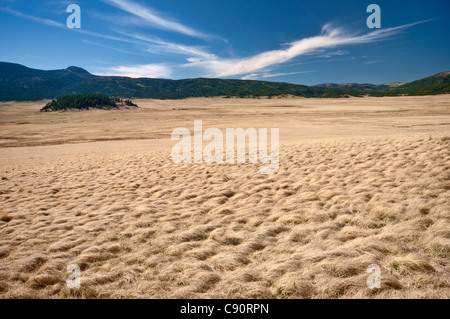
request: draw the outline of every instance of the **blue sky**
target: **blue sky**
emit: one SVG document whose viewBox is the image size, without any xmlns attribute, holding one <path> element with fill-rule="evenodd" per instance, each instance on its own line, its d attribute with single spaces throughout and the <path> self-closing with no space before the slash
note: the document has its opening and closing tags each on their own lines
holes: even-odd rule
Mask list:
<svg viewBox="0 0 450 319">
<path fill-rule="evenodd" d="M 325 82 L 346 83 L 351 82 L 366 83 L 407 82 L 450 69 L 450 0 L 370 1 L 266 0 L 93 0 L 0 0 L 0 61 L 13 62 L 40 69 L 61 69 L 73 65 L 82 67 L 95 74 L 171 78 L 212 77 L 277 81 L 311 85 Z M 382 29 L 368 29 L 366 7 L 373 2 L 381 7 Z M 66 24 L 68 5 L 74 3 L 81 7 L 81 29 L 69 29 Z"/>
</svg>

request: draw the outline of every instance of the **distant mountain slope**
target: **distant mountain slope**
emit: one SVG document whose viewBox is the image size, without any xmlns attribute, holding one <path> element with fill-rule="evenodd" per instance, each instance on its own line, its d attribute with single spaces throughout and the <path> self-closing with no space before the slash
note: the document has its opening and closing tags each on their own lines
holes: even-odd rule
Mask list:
<svg viewBox="0 0 450 319">
<path fill-rule="evenodd" d="M 96 93 L 125 98 L 146 98 L 177 99 L 191 97 L 233 96 L 233 97 L 290 95 L 310 97 L 339 97 L 354 93 L 336 89 L 325 89 L 284 83 L 257 81 L 211 79 L 200 78 L 196 79 L 175 80 L 143 78 L 139 79 L 113 76 L 95 76 L 83 69 L 75 67 L 70 67 L 64 70 L 47 71 L 32 69 L 16 64 L 0 62 L 0 100 L 4 101 L 13 100 L 31 100 L 50 99 L 72 94 Z"/>
<path fill-rule="evenodd" d="M 46 71 L 28 68 L 18 64 L 6 63 L 0 62 L 0 100 L 36 100 L 46 98 L 51 98 L 60 96 L 65 87 L 79 83 L 94 77 L 96 77 L 83 69 L 76 67 L 70 67 L 64 70 Z"/>
<path fill-rule="evenodd" d="M 241 80 L 208 79 L 204 78 L 179 80 L 148 79 L 144 78 L 140 79 L 134 79 L 122 77 L 96 77 L 86 81 L 65 87 L 64 94 L 83 93 L 89 93 L 87 92 L 99 93 L 126 98 L 144 98 L 177 99 L 191 97 L 207 97 L 220 96 L 237 97 L 291 95 L 309 97 L 337 97 L 346 95 L 351 93 L 336 89 L 326 89 L 283 83 Z"/>
<path fill-rule="evenodd" d="M 399 87 L 388 90 L 381 90 L 373 95 L 416 95 L 414 96 L 423 95 L 429 95 L 450 93 L 450 71 L 446 71 L 438 74 L 403 85 Z"/>
<path fill-rule="evenodd" d="M 260 81 L 217 79 L 200 78 L 196 79 L 174 80 L 142 78 L 138 79 L 125 77 L 93 75 L 81 68 L 72 67 L 62 70 L 47 71 L 28 68 L 18 64 L 0 62 L 0 101 L 53 99 L 66 95 L 92 93 L 103 94 L 123 98 L 145 98 L 176 99 L 192 97 L 210 97 L 214 96 L 237 97 L 290 95 L 306 97 L 336 97 L 357 96 L 369 94 L 378 96 L 383 95 L 400 95 L 404 94 L 419 95 L 450 93 L 449 72 L 445 72 L 431 77 L 393 88 L 399 84 L 387 84 L 379 86 L 370 84 L 326 84 L 312 87 L 294 84 Z"/>
<path fill-rule="evenodd" d="M 446 71 L 423 79 L 408 83 L 388 83 L 380 85 L 351 83 L 347 84 L 340 84 L 328 83 L 316 85 L 315 87 L 340 89 L 362 95 L 381 96 L 390 96 L 409 95 L 414 96 L 443 94 L 450 93 L 450 71 Z"/>
<path fill-rule="evenodd" d="M 406 83 L 388 83 L 380 85 L 368 84 L 347 83 L 345 84 L 326 83 L 324 84 L 315 85 L 314 87 L 327 88 L 336 88 L 345 90 L 358 91 L 372 91 L 384 89 L 388 89 L 401 86 L 405 84 Z"/>
</svg>

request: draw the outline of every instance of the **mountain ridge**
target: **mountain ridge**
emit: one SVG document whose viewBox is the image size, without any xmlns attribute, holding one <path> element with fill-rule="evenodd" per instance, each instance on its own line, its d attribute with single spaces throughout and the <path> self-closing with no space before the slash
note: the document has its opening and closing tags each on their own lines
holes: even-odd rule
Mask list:
<svg viewBox="0 0 450 319">
<path fill-rule="evenodd" d="M 369 91 L 373 90 L 386 89 L 398 87 L 407 83 L 394 82 L 396 83 L 387 83 L 378 85 L 367 83 L 346 83 L 342 84 L 330 83 L 326 83 L 322 84 L 314 85 L 314 87 L 329 88 L 337 88 L 350 90 L 355 91 L 362 91 L 366 90 Z"/>
<path fill-rule="evenodd" d="M 379 85 L 350 83 L 352 84 L 321 84 L 314 86 L 309 86 L 279 82 L 245 80 L 200 78 L 176 80 L 145 78 L 132 78 L 120 76 L 102 76 L 94 75 L 82 68 L 73 66 L 60 70 L 42 70 L 30 68 L 16 63 L 0 62 L 0 101 L 15 101 L 52 99 L 67 95 L 93 93 L 131 99 L 142 98 L 169 99 L 177 99 L 193 97 L 212 97 L 216 96 L 233 97 L 253 97 L 290 95 L 305 97 L 318 97 L 323 98 L 371 95 L 376 96 L 417 95 L 439 94 L 450 93 L 450 72 L 446 71 L 427 78 L 404 84 L 394 83 Z"/>
</svg>

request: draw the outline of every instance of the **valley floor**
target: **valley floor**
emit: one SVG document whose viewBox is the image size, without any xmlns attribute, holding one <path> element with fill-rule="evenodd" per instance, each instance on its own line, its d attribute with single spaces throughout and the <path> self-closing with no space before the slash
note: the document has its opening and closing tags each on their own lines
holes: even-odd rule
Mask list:
<svg viewBox="0 0 450 319">
<path fill-rule="evenodd" d="M 344 99 L 284 99 L 262 100 L 193 99 L 178 101 L 137 100 L 140 110 L 100 111 L 43 114 L 38 112 L 41 103 L 0 103 L 0 298 L 7 298 L 395 298 L 450 298 L 450 95 L 427 97 Z M 260 165 L 202 164 L 174 165 L 170 156 L 172 130 L 178 127 L 192 128 L 194 119 L 204 120 L 204 128 L 280 127 L 280 169 L 277 175 L 260 175 Z M 81 290 L 71 290 L 66 287 L 66 267 L 78 263 L 82 272 Z M 367 287 L 367 268 L 374 264 L 381 268 L 381 288 L 372 290 Z"/>
</svg>

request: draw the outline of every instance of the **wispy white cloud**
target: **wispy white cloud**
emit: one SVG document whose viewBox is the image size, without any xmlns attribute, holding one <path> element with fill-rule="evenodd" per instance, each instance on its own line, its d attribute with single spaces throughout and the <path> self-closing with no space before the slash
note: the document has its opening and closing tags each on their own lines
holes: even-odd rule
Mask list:
<svg viewBox="0 0 450 319">
<path fill-rule="evenodd" d="M 172 69 L 168 66 L 164 64 L 145 64 L 147 65 L 123 66 L 117 66 L 105 69 L 105 72 L 96 73 L 99 75 L 112 76 L 124 76 L 134 78 L 171 78 L 172 74 Z"/>
<path fill-rule="evenodd" d="M 71 31 L 80 33 L 94 37 L 105 39 L 109 40 L 122 42 L 136 44 L 143 44 L 140 42 L 138 42 L 128 38 L 113 36 L 100 33 L 94 32 L 88 30 L 82 29 L 70 29 Z"/>
<path fill-rule="evenodd" d="M 156 44 L 148 48 L 147 51 L 153 53 L 171 53 L 178 54 L 186 56 L 197 56 L 202 58 L 211 59 L 217 58 L 215 55 L 206 51 L 202 47 L 196 46 L 192 46 L 160 40 L 157 40 L 152 42 Z"/>
<path fill-rule="evenodd" d="M 47 19 L 41 18 L 29 15 L 6 7 L 0 7 L 0 11 L 2 11 L 12 15 L 34 21 L 43 24 L 50 26 L 62 28 L 64 28 L 67 26 L 63 24 L 49 19 Z"/>
<path fill-rule="evenodd" d="M 382 63 L 382 61 L 376 60 L 375 60 L 373 61 L 366 61 L 363 63 L 369 65 L 372 64 Z"/>
<path fill-rule="evenodd" d="M 332 51 L 322 50 L 317 53 L 316 55 L 314 52 L 314 56 L 320 58 L 328 58 L 328 59 L 333 57 L 342 56 L 348 55 L 349 53 L 348 51 L 342 50 Z"/>
<path fill-rule="evenodd" d="M 146 36 L 141 34 L 135 33 L 125 33 L 121 31 L 115 30 L 120 34 L 125 35 L 132 38 L 149 43 L 151 46 L 147 48 L 147 51 L 153 53 L 173 53 L 193 57 L 199 57 L 209 59 L 213 59 L 217 57 L 214 54 L 210 53 L 203 48 L 199 46 L 192 46 L 166 41 L 156 37 L 150 36 Z"/>
<path fill-rule="evenodd" d="M 259 79 L 260 77 L 260 73 L 253 73 L 249 74 L 241 78 L 243 80 L 252 80 Z"/>
<path fill-rule="evenodd" d="M 121 49 L 119 46 L 119 48 L 114 46 L 106 45 L 105 44 L 94 41 L 84 39 L 80 41 L 86 44 L 93 45 L 104 48 L 106 48 L 110 50 L 113 50 L 124 54 L 131 55 L 144 55 L 144 53 L 135 52 Z"/>
<path fill-rule="evenodd" d="M 129 0 L 101 0 L 104 2 L 114 6 L 120 9 L 140 18 L 153 27 L 161 29 L 179 33 L 193 37 L 202 38 L 204 39 L 211 38 L 211 36 L 184 25 L 180 23 L 167 18 L 163 18 L 162 15 L 152 8 L 146 7 L 136 3 Z"/>
<path fill-rule="evenodd" d="M 304 39 L 291 43 L 287 49 L 283 50 L 275 50 L 262 53 L 249 58 L 233 59 L 222 59 L 216 58 L 212 59 L 190 58 L 185 66 L 201 68 L 208 72 L 208 76 L 219 77 L 225 77 L 246 74 L 253 74 L 272 66 L 278 65 L 289 61 L 297 57 L 322 49 L 332 48 L 345 45 L 351 45 L 369 43 L 386 39 L 391 37 L 412 26 L 425 22 L 427 21 L 421 21 L 393 28 L 388 28 L 374 31 L 366 34 L 357 35 L 348 33 L 339 28 L 334 28 L 330 25 L 324 26 L 321 35 Z"/>
<path fill-rule="evenodd" d="M 75 32 L 83 34 L 94 37 L 115 41 L 130 43 L 139 44 L 143 43 L 128 38 L 120 37 L 109 35 L 99 33 L 83 29 L 71 29 L 67 28 L 67 25 L 59 22 L 48 19 L 37 17 L 30 15 L 8 8 L 4 7 L 0 7 L 0 11 L 3 11 L 9 14 L 14 15 L 18 17 L 23 18 L 42 24 L 67 30 L 71 32 Z"/>
</svg>

